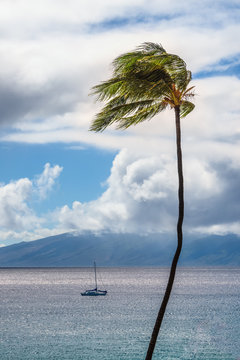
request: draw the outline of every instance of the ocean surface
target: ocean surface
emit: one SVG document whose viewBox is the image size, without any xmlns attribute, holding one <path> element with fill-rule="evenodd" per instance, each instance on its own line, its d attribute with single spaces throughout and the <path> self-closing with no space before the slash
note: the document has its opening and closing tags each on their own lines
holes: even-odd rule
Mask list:
<svg viewBox="0 0 240 360">
<path fill-rule="evenodd" d="M 91 268 L 61 268 L 59 269 L 0 269 L 0 360 L 7 360 L 144 360 L 149 340 L 167 280 L 168 270 L 161 268 L 99 268 L 99 288 L 109 290 L 106 297 L 81 297 L 81 292 L 94 286 L 94 274 Z M 166 313 L 153 358 L 155 360 L 240 360 L 240 269 L 188 269 L 180 268 L 177 273 L 175 285 Z"/>
</svg>

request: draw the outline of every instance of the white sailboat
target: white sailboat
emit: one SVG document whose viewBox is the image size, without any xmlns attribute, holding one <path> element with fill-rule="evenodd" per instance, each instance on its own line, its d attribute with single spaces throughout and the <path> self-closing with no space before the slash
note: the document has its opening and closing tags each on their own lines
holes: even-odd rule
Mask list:
<svg viewBox="0 0 240 360">
<path fill-rule="evenodd" d="M 99 290 L 97 286 L 97 278 L 96 267 L 96 263 L 94 260 L 94 265 L 95 281 L 95 288 L 90 290 L 86 290 L 86 291 L 81 293 L 82 296 L 105 296 L 107 294 L 107 290 Z"/>
</svg>

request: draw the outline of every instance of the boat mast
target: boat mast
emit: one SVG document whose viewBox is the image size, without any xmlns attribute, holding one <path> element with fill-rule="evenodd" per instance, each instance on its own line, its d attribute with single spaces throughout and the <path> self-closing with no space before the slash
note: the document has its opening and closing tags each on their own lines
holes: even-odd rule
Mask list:
<svg viewBox="0 0 240 360">
<path fill-rule="evenodd" d="M 95 284 L 96 286 L 95 287 L 97 291 L 97 282 L 96 269 L 96 263 L 94 260 L 94 265 L 95 279 Z"/>
</svg>

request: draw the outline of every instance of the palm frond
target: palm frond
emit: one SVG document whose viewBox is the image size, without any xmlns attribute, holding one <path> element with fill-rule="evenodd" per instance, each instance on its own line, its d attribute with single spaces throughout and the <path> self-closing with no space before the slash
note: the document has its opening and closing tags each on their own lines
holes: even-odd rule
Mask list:
<svg viewBox="0 0 240 360">
<path fill-rule="evenodd" d="M 165 101 L 157 101 L 153 99 L 128 103 L 127 104 L 126 99 L 120 97 L 112 100 L 96 115 L 95 119 L 92 124 L 90 130 L 97 131 L 102 131 L 108 126 L 117 123 L 117 128 L 120 129 L 126 128 L 134 124 L 135 125 L 146 120 L 150 119 L 157 114 L 157 113 L 166 109 L 169 104 Z"/>
<path fill-rule="evenodd" d="M 91 89 L 90 95 L 97 95 L 97 96 L 96 100 L 101 101 L 109 100 L 111 97 L 116 95 L 120 91 L 122 84 L 122 79 L 117 77 L 106 81 L 102 82 Z"/>
<path fill-rule="evenodd" d="M 149 42 L 145 42 L 136 49 L 135 51 L 122 54 L 115 59 L 112 64 L 114 69 L 114 74 L 117 75 L 125 73 L 133 70 L 138 62 L 146 60 L 147 62 L 149 59 L 149 57 L 160 55 L 162 56 L 167 54 L 166 52 L 160 44 L 157 44 Z"/>
<path fill-rule="evenodd" d="M 136 125 L 144 121 L 149 120 L 155 116 L 158 113 L 166 109 L 168 105 L 167 103 L 163 102 L 159 103 L 157 103 L 152 105 L 146 106 L 148 107 L 139 108 L 134 115 L 121 118 L 118 122 L 117 129 L 126 129 L 132 125 Z"/>
<path fill-rule="evenodd" d="M 160 71 L 148 72 L 139 71 L 131 74 L 129 76 L 120 78 L 114 78 L 96 85 L 92 90 L 92 94 L 97 95 L 97 100 L 102 101 L 109 100 L 117 96 L 124 96 L 132 101 L 143 100 L 147 100 L 149 97 L 154 98 L 160 98 L 163 93 L 169 92 L 170 80 L 166 77 L 164 72 Z"/>
<path fill-rule="evenodd" d="M 186 116 L 189 112 L 193 110 L 194 105 L 187 100 L 194 96 L 192 91 L 193 87 L 187 89 L 188 85 L 191 80 L 191 72 L 186 69 L 186 63 L 179 56 L 167 53 L 162 45 L 149 42 L 141 44 L 136 50 L 118 56 L 113 62 L 113 77 L 93 87 L 92 94 L 96 95 L 98 101 L 107 101 L 106 105 L 96 117 L 90 129 L 96 131 L 102 131 L 108 126 L 116 122 L 118 128 L 125 128 L 143 121 L 150 118 L 163 110 L 168 106 L 173 107 L 180 106 L 181 116 Z"/>
<path fill-rule="evenodd" d="M 181 105 L 180 106 L 180 117 L 186 117 L 195 107 L 195 106 L 192 102 L 188 101 L 183 101 Z"/>
<path fill-rule="evenodd" d="M 165 53 L 166 53 L 166 51 L 162 46 L 161 44 L 149 42 L 145 42 L 139 46 L 138 47 L 139 50 L 145 52 L 150 53 L 152 52 L 160 54 Z"/>
<path fill-rule="evenodd" d="M 196 87 L 194 86 L 191 87 L 182 92 L 182 96 L 184 99 L 187 98 L 194 97 L 195 95 L 193 91 L 192 90 Z"/>
<path fill-rule="evenodd" d="M 110 112 L 102 111 L 97 114 L 89 129 L 90 131 L 101 132 L 103 131 L 114 122 L 114 114 L 113 114 Z"/>
</svg>

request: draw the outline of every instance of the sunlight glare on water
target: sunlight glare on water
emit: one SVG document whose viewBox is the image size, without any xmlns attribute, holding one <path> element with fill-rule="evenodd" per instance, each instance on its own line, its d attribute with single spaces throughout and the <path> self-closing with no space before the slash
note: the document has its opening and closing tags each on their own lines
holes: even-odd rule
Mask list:
<svg viewBox="0 0 240 360">
<path fill-rule="evenodd" d="M 99 288 L 109 290 L 106 297 L 81 297 L 81 292 L 94 286 L 94 276 L 91 268 L 64 268 L 60 269 L 0 269 L 1 300 L 0 305 L 1 320 L 0 325 L 0 359 L 7 360 L 92 360 L 101 358 L 103 360 L 137 360 L 144 359 L 151 333 L 167 280 L 168 270 L 159 268 L 99 268 Z M 153 359 L 170 360 L 238 360 L 240 355 L 239 332 L 240 282 L 240 269 L 179 269 L 172 295 L 165 316 Z"/>
</svg>

